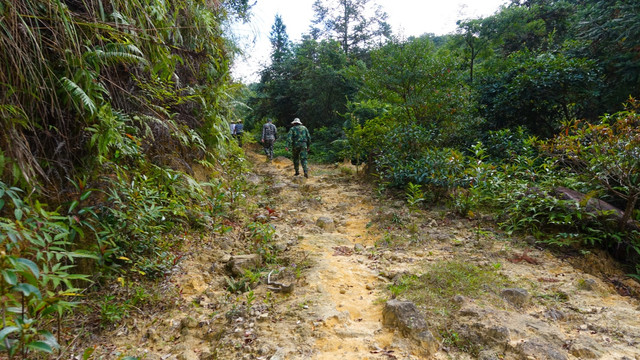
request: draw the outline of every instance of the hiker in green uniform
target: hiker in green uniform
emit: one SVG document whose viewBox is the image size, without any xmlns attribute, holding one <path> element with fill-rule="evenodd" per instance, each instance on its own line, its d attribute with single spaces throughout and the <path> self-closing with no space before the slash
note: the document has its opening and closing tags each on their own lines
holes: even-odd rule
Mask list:
<svg viewBox="0 0 640 360">
<path fill-rule="evenodd" d="M 301 163 L 304 172 L 304 176 L 308 178 L 307 156 L 310 144 L 310 135 L 308 129 L 304 126 L 302 124 L 299 118 L 295 118 L 289 131 L 287 141 L 287 146 L 286 150 L 288 151 L 290 146 L 292 152 L 295 172 L 295 176 L 299 176 L 299 164 Z"/>
</svg>

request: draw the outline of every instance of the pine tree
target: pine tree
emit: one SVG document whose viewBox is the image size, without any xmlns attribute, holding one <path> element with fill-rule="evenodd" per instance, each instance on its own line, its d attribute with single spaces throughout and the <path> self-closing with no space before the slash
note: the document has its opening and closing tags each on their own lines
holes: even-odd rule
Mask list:
<svg viewBox="0 0 640 360">
<path fill-rule="evenodd" d="M 286 26 L 284 24 L 280 15 L 276 14 L 274 23 L 272 26 L 269 38 L 272 46 L 271 55 L 272 66 L 282 64 L 285 59 L 290 53 L 290 42 L 286 30 Z"/>
</svg>

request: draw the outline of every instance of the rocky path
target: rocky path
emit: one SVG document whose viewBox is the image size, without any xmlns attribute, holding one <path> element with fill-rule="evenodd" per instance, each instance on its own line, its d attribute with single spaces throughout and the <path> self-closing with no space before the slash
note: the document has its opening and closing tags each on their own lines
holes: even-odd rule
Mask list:
<svg viewBox="0 0 640 360">
<path fill-rule="evenodd" d="M 377 272 L 361 259 L 366 258 L 365 249 L 373 247 L 376 239 L 368 235 L 367 226 L 370 222 L 374 207 L 365 196 L 367 189 L 341 178 L 335 169 L 314 168 L 310 179 L 290 176 L 293 172 L 290 162 L 284 158 L 266 164 L 260 156 L 256 161 L 256 172 L 269 181 L 271 189 L 276 189 L 270 198 L 278 212 L 278 217 L 270 222 L 276 228 L 279 241 L 288 241 L 292 248 L 287 251 L 299 254 L 291 261 L 297 261 L 304 257 L 310 267 L 304 270 L 304 280 L 296 283 L 294 294 L 283 302 L 280 307 L 296 307 L 297 327 L 280 326 L 275 336 L 280 355 L 274 358 L 355 359 L 370 359 L 372 349 L 384 347 L 390 344 L 389 334 L 383 331 L 381 326 L 382 306 L 380 299 L 383 295 L 377 288 Z"/>
<path fill-rule="evenodd" d="M 616 269 L 613 263 L 601 254 L 562 260 L 543 249 L 507 237 L 488 225 L 457 218 L 445 212 L 409 212 L 401 201 L 376 198 L 369 187 L 354 180 L 349 167 L 312 167 L 311 178 L 294 177 L 291 162 L 283 157 L 267 163 L 264 156 L 248 153 L 255 170 L 247 178 L 259 189 L 256 200 L 255 221 L 275 227 L 274 248 L 280 251 L 280 264 L 266 264 L 253 254 L 246 232 L 195 240 L 172 280 L 179 286 L 180 295 L 174 305 L 148 319 L 139 319 L 115 330 L 110 340 L 100 345 L 104 359 L 117 358 L 118 354 L 134 355 L 146 359 L 206 360 L 211 359 L 487 359 L 640 359 L 640 303 L 622 291 L 637 292 L 637 286 Z M 389 286 L 398 284 L 404 274 L 422 275 L 435 265 L 453 261 L 493 270 L 509 281 L 509 287 L 488 289 L 480 298 L 458 295 L 444 300 L 456 303 L 455 311 L 439 317 L 429 313 L 429 304 L 418 306 L 420 312 L 408 324 L 393 320 L 390 326 L 383 326 L 386 301 L 391 297 Z M 251 284 L 251 291 L 230 292 L 231 285 L 247 280 L 242 267 L 251 268 L 257 280 Z M 286 286 L 283 292 L 266 279 Z M 578 268 L 591 268 L 590 275 Z"/>
</svg>

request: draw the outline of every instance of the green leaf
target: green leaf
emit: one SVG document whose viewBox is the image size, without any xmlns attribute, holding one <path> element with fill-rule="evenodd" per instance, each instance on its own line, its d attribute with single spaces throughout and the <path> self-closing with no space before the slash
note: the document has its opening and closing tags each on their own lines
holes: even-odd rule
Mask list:
<svg viewBox="0 0 640 360">
<path fill-rule="evenodd" d="M 95 348 L 91 347 L 85 350 L 82 356 L 82 360 L 88 360 L 91 356 L 95 350 Z"/>
<path fill-rule="evenodd" d="M 6 282 L 10 285 L 12 285 L 12 286 L 17 284 L 17 277 L 15 273 L 13 271 L 9 270 L 4 270 L 3 269 L 2 274 Z"/>
<path fill-rule="evenodd" d="M 80 200 L 83 201 L 87 199 L 91 194 L 93 192 L 90 190 L 85 191 L 82 195 L 81 194 Z"/>
<path fill-rule="evenodd" d="M 14 332 L 19 331 L 19 328 L 15 326 L 10 326 L 3 328 L 0 332 L 0 341 L 4 340 L 8 335 Z"/>
<path fill-rule="evenodd" d="M 42 299 L 42 296 L 40 291 L 34 286 L 30 284 L 21 283 L 17 285 L 12 287 L 12 291 L 17 291 L 22 293 L 27 297 L 31 296 L 33 293 L 38 299 Z"/>
<path fill-rule="evenodd" d="M 71 257 L 76 258 L 88 258 L 96 260 L 99 260 L 99 256 L 96 255 L 95 252 L 84 250 L 77 250 L 69 254 Z"/>
<path fill-rule="evenodd" d="M 75 200 L 70 204 L 68 211 L 68 213 L 71 213 L 75 208 L 76 207 L 79 205 L 79 201 Z"/>
<path fill-rule="evenodd" d="M 14 211 L 14 215 L 16 220 L 19 221 L 21 220 L 23 215 L 23 211 L 19 208 L 16 208 Z"/>
<path fill-rule="evenodd" d="M 53 351 L 52 347 L 48 344 L 44 342 L 40 341 L 37 341 L 27 344 L 27 348 L 38 351 L 43 352 L 50 353 Z"/>
<path fill-rule="evenodd" d="M 57 341 L 56 337 L 50 332 L 45 330 L 41 330 L 43 331 L 38 331 L 38 335 L 39 333 L 44 339 L 44 343 L 48 344 L 51 348 L 57 349 L 61 348 Z"/>
<path fill-rule="evenodd" d="M 33 261 L 27 259 L 21 258 L 17 258 L 17 262 L 29 268 L 29 269 L 33 274 L 36 278 L 39 278 L 40 274 L 38 267 Z"/>
</svg>

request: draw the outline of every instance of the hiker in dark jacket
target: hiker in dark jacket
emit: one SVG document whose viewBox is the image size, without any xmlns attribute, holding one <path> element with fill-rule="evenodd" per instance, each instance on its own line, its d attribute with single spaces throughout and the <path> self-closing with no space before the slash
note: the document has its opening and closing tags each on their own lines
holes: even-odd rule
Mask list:
<svg viewBox="0 0 640 360">
<path fill-rule="evenodd" d="M 277 130 L 276 126 L 272 123 L 272 119 L 269 118 L 265 124 L 263 125 L 261 143 L 262 141 L 265 153 L 269 160 L 273 160 L 273 146 L 277 138 Z"/>
</svg>

